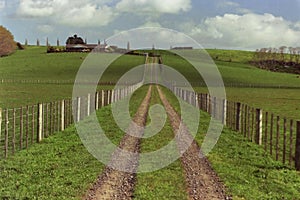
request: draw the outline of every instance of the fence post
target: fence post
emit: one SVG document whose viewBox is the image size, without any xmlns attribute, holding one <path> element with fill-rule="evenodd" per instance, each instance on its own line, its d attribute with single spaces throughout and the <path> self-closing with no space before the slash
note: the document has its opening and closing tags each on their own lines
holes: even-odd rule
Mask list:
<svg viewBox="0 0 300 200">
<path fill-rule="evenodd" d="M 227 101 L 225 98 L 223 101 L 222 117 L 222 121 L 223 125 L 227 126 L 226 125 L 226 122 L 227 118 L 226 120 L 227 112 Z"/>
<path fill-rule="evenodd" d="M 209 113 L 210 109 L 209 111 L 210 104 L 210 100 L 209 102 L 210 98 L 210 95 L 208 94 L 206 94 L 206 112 Z"/>
<path fill-rule="evenodd" d="M 64 131 L 65 129 L 65 102 L 63 99 L 61 102 L 61 131 Z"/>
<path fill-rule="evenodd" d="M 98 110 L 99 108 L 99 94 L 100 93 L 96 92 L 95 97 L 95 110 Z"/>
<path fill-rule="evenodd" d="M 1 141 L 1 136 L 2 132 L 1 134 L 2 128 L 2 109 L 0 107 L 0 139 Z"/>
<path fill-rule="evenodd" d="M 218 119 L 217 112 L 217 97 L 213 97 L 213 112 L 212 113 L 214 114 L 212 114 L 214 118 Z"/>
<path fill-rule="evenodd" d="M 111 103 L 114 103 L 115 101 L 115 90 L 111 90 Z"/>
<path fill-rule="evenodd" d="M 7 108 L 5 111 L 5 149 L 4 147 L 5 151 L 5 158 L 9 157 L 8 156 L 8 144 L 9 144 L 8 140 L 9 136 L 8 138 L 9 124 L 9 111 Z"/>
<path fill-rule="evenodd" d="M 296 129 L 297 133 L 296 138 L 296 142 L 295 157 L 295 167 L 297 171 L 300 171 L 300 121 L 297 121 L 297 125 Z"/>
<path fill-rule="evenodd" d="M 101 107 L 104 107 L 105 106 L 104 102 L 105 103 L 104 101 L 105 97 L 104 98 L 105 93 L 104 95 L 104 90 L 101 90 Z"/>
<path fill-rule="evenodd" d="M 198 93 L 194 92 L 195 103 L 195 107 L 199 109 L 199 98 Z"/>
<path fill-rule="evenodd" d="M 107 92 L 107 105 L 111 104 L 111 91 L 109 89 Z"/>
<path fill-rule="evenodd" d="M 42 127 L 43 119 L 43 104 L 41 103 L 39 104 L 38 105 L 38 115 L 37 130 L 37 141 L 38 143 L 42 141 L 42 131 L 43 125 Z"/>
<path fill-rule="evenodd" d="M 236 116 L 236 131 L 240 131 L 241 123 L 241 103 L 239 102 L 235 105 L 237 105 Z"/>
<path fill-rule="evenodd" d="M 262 122 L 263 114 L 261 109 L 256 109 L 256 142 L 257 144 L 262 145 Z"/>
<path fill-rule="evenodd" d="M 81 103 L 81 98 L 79 97 L 77 97 L 77 103 L 76 107 L 77 109 L 76 122 L 79 122 L 80 121 L 80 117 L 81 113 L 80 114 L 81 108 L 80 109 Z"/>
<path fill-rule="evenodd" d="M 88 94 L 87 99 L 87 116 L 90 116 L 91 100 L 91 96 L 92 95 Z"/>
</svg>

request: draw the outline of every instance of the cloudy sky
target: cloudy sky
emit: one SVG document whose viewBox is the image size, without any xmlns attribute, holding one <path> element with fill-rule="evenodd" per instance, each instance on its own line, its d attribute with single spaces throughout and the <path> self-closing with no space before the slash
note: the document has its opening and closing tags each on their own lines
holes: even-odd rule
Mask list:
<svg viewBox="0 0 300 200">
<path fill-rule="evenodd" d="M 76 33 L 84 38 L 87 38 L 89 43 L 96 43 L 99 39 L 102 41 L 107 38 L 122 31 L 142 27 L 161 27 L 175 30 L 186 34 L 194 39 L 206 48 L 246 49 L 251 50 L 262 47 L 296 46 L 300 46 L 300 0 L 0 0 L 0 24 L 9 29 L 13 34 L 16 40 L 22 43 L 27 39 L 33 45 L 38 37 L 43 45 L 48 37 L 51 44 L 55 44 L 58 37 L 63 44 L 66 41 L 67 37 Z"/>
</svg>

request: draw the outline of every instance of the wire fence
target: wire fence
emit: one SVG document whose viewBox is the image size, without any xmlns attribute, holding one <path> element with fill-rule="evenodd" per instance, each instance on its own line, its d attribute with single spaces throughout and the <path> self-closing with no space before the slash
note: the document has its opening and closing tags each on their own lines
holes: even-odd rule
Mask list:
<svg viewBox="0 0 300 200">
<path fill-rule="evenodd" d="M 292 119 L 284 118 L 258 108 L 255 108 L 239 102 L 228 101 L 225 99 L 220 99 L 216 97 L 213 97 L 208 94 L 198 93 L 186 90 L 179 87 L 170 86 L 170 89 L 178 96 L 188 103 L 200 109 L 209 113 L 214 119 L 218 120 L 231 129 L 240 133 L 250 141 L 262 146 L 266 152 L 270 153 L 274 159 L 292 167 L 299 171 L 300 171 L 300 121 Z"/>
<path fill-rule="evenodd" d="M 121 89 L 111 90 L 103 90 L 99 91 L 94 94 L 90 94 L 73 99 L 69 99 L 47 103 L 42 103 L 18 108 L 8 109 L 0 109 L 0 159 L 14 155 L 18 151 L 29 148 L 32 144 L 41 142 L 45 138 L 55 133 L 63 130 L 75 122 L 79 122 L 89 115 L 94 111 L 99 109 L 112 103 L 120 100 L 132 93 L 142 85 L 139 82 L 138 84 L 127 86 Z"/>
</svg>

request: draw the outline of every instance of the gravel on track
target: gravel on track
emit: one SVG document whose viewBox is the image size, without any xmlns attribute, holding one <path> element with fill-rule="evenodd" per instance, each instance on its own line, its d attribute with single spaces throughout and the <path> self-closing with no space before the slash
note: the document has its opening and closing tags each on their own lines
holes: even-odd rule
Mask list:
<svg viewBox="0 0 300 200">
<path fill-rule="evenodd" d="M 226 196 L 225 187 L 217 175 L 212 168 L 209 162 L 205 156 L 201 156 L 201 151 L 198 145 L 194 140 L 192 136 L 189 132 L 187 127 L 182 123 L 179 115 L 167 100 L 165 96 L 157 85 L 158 92 L 162 102 L 165 108 L 172 126 L 174 133 L 177 133 L 175 137 L 178 148 L 181 155 L 181 160 L 184 170 L 187 187 L 187 191 L 190 199 L 197 200 L 210 200 L 231 199 L 230 197 Z"/>
<path fill-rule="evenodd" d="M 119 147 L 113 154 L 110 162 L 91 189 L 89 190 L 87 195 L 82 199 L 89 200 L 93 200 L 97 199 L 102 200 L 107 199 L 114 200 L 123 200 L 132 199 L 135 184 L 136 180 L 136 173 L 138 166 L 139 155 L 140 147 L 140 138 L 143 134 L 143 128 L 140 128 L 145 126 L 148 113 L 149 105 L 151 98 L 151 94 L 152 86 L 150 86 L 146 96 L 140 106 L 133 120 L 139 127 L 132 123 L 127 130 L 125 135 L 120 142 Z M 129 152 L 129 154 L 123 152 Z M 115 170 L 117 169 L 123 169 L 121 170 Z"/>
</svg>

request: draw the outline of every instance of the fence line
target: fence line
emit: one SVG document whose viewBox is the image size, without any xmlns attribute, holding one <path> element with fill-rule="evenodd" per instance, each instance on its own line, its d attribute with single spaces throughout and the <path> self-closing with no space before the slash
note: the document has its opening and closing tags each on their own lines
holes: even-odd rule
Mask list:
<svg viewBox="0 0 300 200">
<path fill-rule="evenodd" d="M 72 99 L 70 99 L 11 109 L 0 109 L 0 146 L 3 150 L 0 154 L 0 158 L 6 158 L 11 155 L 20 150 L 25 149 L 36 142 L 40 142 L 46 137 L 56 132 L 61 131 L 75 122 L 78 122 L 90 115 L 92 111 L 120 100 L 124 98 L 139 88 L 143 84 L 139 83 L 137 84 L 114 90 L 103 90 L 99 91 L 94 94 L 90 94 Z M 174 93 L 188 103 L 200 109 L 209 113 L 214 119 L 218 120 L 231 129 L 241 133 L 247 139 L 260 145 L 278 161 L 291 166 L 300 171 L 300 121 L 280 117 L 268 112 L 263 112 L 263 109 L 254 108 L 242 103 L 229 101 L 213 97 L 208 94 L 197 93 L 177 87 L 169 86 Z"/>
<path fill-rule="evenodd" d="M 174 93 L 188 103 L 200 109 L 209 113 L 214 119 L 218 120 L 231 129 L 240 133 L 250 141 L 254 142 L 264 148 L 266 152 L 268 152 L 272 155 L 274 159 L 295 168 L 296 170 L 300 171 L 300 121 L 295 122 L 296 120 L 284 118 L 274 115 L 273 113 L 265 112 L 262 109 L 251 107 L 245 104 L 238 102 L 227 101 L 226 99 L 220 99 L 216 97 L 213 97 L 208 94 L 197 93 L 193 91 L 189 91 L 182 88 L 173 86 L 170 83 L 169 87 Z M 294 134 L 294 130 L 296 130 L 296 134 Z"/>
<path fill-rule="evenodd" d="M 15 152 L 25 149 L 28 149 L 32 144 L 41 142 L 42 140 L 50 135 L 63 130 L 75 122 L 79 122 L 91 114 L 93 110 L 97 110 L 112 103 L 120 100 L 132 93 L 143 84 L 139 83 L 138 84 L 127 86 L 121 89 L 114 90 L 103 90 L 99 91 L 94 94 L 89 94 L 80 97 L 47 103 L 40 103 L 36 105 L 10 109 L 0 109 L 0 149 L 4 150 L 0 153 L 0 159 L 8 157 L 15 154 Z"/>
<path fill-rule="evenodd" d="M 67 84 L 74 84 L 74 80 L 36 80 L 29 80 L 7 79 L 0 79 L 0 84 L 60 84 L 58 85 Z M 81 82 L 77 82 L 77 84 L 98 85 L 104 86 L 103 85 L 113 86 L 117 83 L 113 81 L 102 81 L 96 84 L 97 83 L 92 82 L 89 80 L 82 80 Z M 123 84 L 127 86 L 129 86 L 128 87 L 135 84 L 136 83 L 128 82 L 127 82 Z"/>
</svg>

